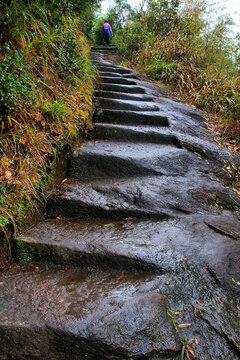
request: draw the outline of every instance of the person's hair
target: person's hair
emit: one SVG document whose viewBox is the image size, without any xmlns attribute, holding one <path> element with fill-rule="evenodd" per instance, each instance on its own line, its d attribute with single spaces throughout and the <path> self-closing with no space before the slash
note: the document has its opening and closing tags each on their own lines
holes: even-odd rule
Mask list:
<svg viewBox="0 0 240 360">
<path fill-rule="evenodd" d="M 108 22 L 109 21 L 105 20 L 104 23 Z"/>
</svg>

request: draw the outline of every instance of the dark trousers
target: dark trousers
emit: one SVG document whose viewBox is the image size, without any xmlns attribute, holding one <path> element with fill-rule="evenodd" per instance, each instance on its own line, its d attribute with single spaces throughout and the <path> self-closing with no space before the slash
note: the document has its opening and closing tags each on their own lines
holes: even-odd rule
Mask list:
<svg viewBox="0 0 240 360">
<path fill-rule="evenodd" d="M 109 45 L 110 35 L 108 30 L 104 31 L 103 32 L 103 43 L 107 45 Z"/>
</svg>

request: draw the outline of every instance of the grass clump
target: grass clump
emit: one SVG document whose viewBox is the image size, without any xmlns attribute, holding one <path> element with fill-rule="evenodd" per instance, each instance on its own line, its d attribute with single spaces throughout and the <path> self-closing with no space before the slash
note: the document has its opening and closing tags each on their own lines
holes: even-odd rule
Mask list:
<svg viewBox="0 0 240 360">
<path fill-rule="evenodd" d="M 72 8 L 51 8 L 51 2 L 39 2 L 35 1 L 27 2 L 14 0 L 9 2 L 10 6 L 0 7 L 0 11 L 3 19 L 5 14 L 5 21 L 0 22 L 0 27 L 6 29 L 0 40 L 0 155 L 0 227 L 6 236 L 6 226 L 10 224 L 20 225 L 24 220 L 35 199 L 43 195 L 52 179 L 52 173 L 56 159 L 79 137 L 80 133 L 86 133 L 91 127 L 91 120 L 93 112 L 92 98 L 94 85 L 95 72 L 89 59 L 90 44 L 88 39 L 83 33 L 81 16 Z M 73 5 L 77 6 L 78 1 L 72 1 Z M 85 0 L 84 4 L 93 2 Z"/>
</svg>

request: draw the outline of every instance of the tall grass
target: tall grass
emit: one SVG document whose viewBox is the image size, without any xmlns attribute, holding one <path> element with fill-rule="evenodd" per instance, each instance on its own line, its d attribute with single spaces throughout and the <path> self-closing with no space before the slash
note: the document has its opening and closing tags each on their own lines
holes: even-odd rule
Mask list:
<svg viewBox="0 0 240 360">
<path fill-rule="evenodd" d="M 6 234 L 5 228 L 9 223 L 20 225 L 26 217 L 28 209 L 33 203 L 33 199 L 41 195 L 51 179 L 54 161 L 82 132 L 86 132 L 91 126 L 91 118 L 93 110 L 92 98 L 95 74 L 89 59 L 90 45 L 80 26 L 82 20 L 77 16 L 63 16 L 60 23 L 52 25 L 49 12 L 36 1 L 26 3 L 13 0 L 8 10 L 9 22 L 9 41 L 0 47 L 0 69 L 1 73 L 0 84 L 0 226 Z"/>
<path fill-rule="evenodd" d="M 192 0 L 183 5 L 172 7 L 168 13 L 165 9 L 154 11 L 154 7 L 149 8 L 142 16 L 128 22 L 123 30 L 118 32 L 114 40 L 123 55 L 128 58 L 143 72 L 148 76 L 169 86 L 176 92 L 180 98 L 196 106 L 207 113 L 212 120 L 212 125 L 217 126 L 217 130 L 224 139 L 233 140 L 240 145 L 240 89 L 239 66 L 236 60 L 239 59 L 238 44 L 232 40 L 227 30 L 231 21 L 222 19 L 211 26 L 203 15 L 208 4 Z M 164 18 L 166 23 L 164 27 Z"/>
</svg>

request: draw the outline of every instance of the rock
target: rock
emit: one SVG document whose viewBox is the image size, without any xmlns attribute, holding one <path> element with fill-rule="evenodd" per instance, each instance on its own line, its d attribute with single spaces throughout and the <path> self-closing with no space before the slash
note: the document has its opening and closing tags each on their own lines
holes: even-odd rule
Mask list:
<svg viewBox="0 0 240 360">
<path fill-rule="evenodd" d="M 0 314 L 1 320 L 0 330 L 1 336 L 0 353 L 7 353 L 13 357 L 41 359 L 45 358 L 52 359 L 66 358 L 87 359 L 125 359 L 130 357 L 140 359 L 153 358 L 153 354 L 170 355 L 178 354 L 181 349 L 179 338 L 170 318 L 167 314 L 167 306 L 166 297 L 156 292 L 156 281 L 152 281 L 148 274 L 137 275 L 125 273 L 121 280 L 117 272 L 77 272 L 53 270 L 27 274 L 9 279 L 1 294 L 1 309 L 3 308 L 8 311 Z M 157 350 L 153 350 L 154 345 Z"/>
</svg>

